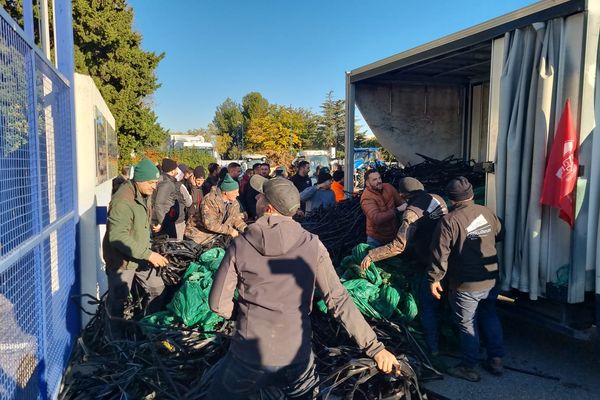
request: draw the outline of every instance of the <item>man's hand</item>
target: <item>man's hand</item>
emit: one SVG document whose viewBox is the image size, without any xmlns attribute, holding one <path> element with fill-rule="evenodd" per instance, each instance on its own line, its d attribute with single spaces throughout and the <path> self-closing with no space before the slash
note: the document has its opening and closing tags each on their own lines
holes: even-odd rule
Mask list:
<svg viewBox="0 0 600 400">
<path fill-rule="evenodd" d="M 400 366 L 400 365 L 395 356 L 391 353 L 385 349 L 383 349 L 376 354 L 373 358 L 376 363 L 379 370 L 387 374 L 392 372 L 395 366 Z"/>
<path fill-rule="evenodd" d="M 440 282 L 434 282 L 430 284 L 430 286 L 431 292 L 433 296 L 434 297 L 439 300 L 441 299 L 441 293 L 444 291 Z"/>
<path fill-rule="evenodd" d="M 164 267 L 170 262 L 164 257 L 158 253 L 154 252 L 153 251 L 148 259 L 148 261 L 155 267 L 160 267 L 158 268 Z"/>
<path fill-rule="evenodd" d="M 372 261 L 372 260 L 369 255 L 366 255 L 363 259 L 360 266 L 361 266 L 361 269 L 364 270 L 368 269 Z"/>
<path fill-rule="evenodd" d="M 161 224 L 156 224 L 158 225 L 153 225 L 151 229 L 155 233 L 159 232 L 161 229 Z"/>
<path fill-rule="evenodd" d="M 331 183 L 329 180 L 327 181 L 326 181 L 316 185 L 318 189 L 322 189 L 327 186 L 327 185 Z"/>
<path fill-rule="evenodd" d="M 232 229 L 231 234 L 230 232 L 230 236 L 232 236 L 232 238 L 237 238 L 235 237 L 239 236 L 239 232 L 235 229 Z"/>
</svg>

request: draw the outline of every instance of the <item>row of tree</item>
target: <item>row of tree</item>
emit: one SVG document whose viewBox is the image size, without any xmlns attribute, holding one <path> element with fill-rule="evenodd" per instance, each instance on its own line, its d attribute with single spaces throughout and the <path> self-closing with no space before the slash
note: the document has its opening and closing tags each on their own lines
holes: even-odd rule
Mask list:
<svg viewBox="0 0 600 400">
<path fill-rule="evenodd" d="M 191 130 L 185 133 L 202 135 L 216 143 L 216 150 L 224 159 L 239 159 L 243 153 L 260 153 L 277 163 L 288 163 L 297 151 L 303 149 L 327 149 L 334 146 L 337 150 L 339 158 L 344 156 L 344 137 L 346 125 L 345 114 L 345 101 L 334 98 L 332 90 L 326 96 L 320 108 L 320 114 L 307 109 L 270 103 L 260 92 L 250 92 L 242 98 L 241 104 L 228 98 L 216 108 L 213 121 L 207 128 Z M 360 126 L 356 123 L 356 145 L 361 146 L 367 143 L 365 133 Z"/>
<path fill-rule="evenodd" d="M 129 164 L 132 152 L 142 154 L 149 149 L 167 149 L 168 132 L 157 121 L 157 117 L 152 108 L 152 95 L 159 85 L 154 71 L 164 55 L 142 50 L 142 36 L 133 29 L 133 11 L 126 0 L 72 0 L 76 71 L 92 77 L 115 118 L 121 163 Z M 213 121 L 208 127 L 187 132 L 201 134 L 216 142 L 217 152 L 224 158 L 239 159 L 242 153 L 257 152 L 263 153 L 276 162 L 289 162 L 296 151 L 302 149 L 327 149 L 335 146 L 341 159 L 344 153 L 345 100 L 335 99 L 332 90 L 326 96 L 318 113 L 304 108 L 272 104 L 258 92 L 252 92 L 244 96 L 240 104 L 229 98 L 217 107 Z M 22 0 L 0 0 L 0 6 L 4 7 L 14 19 L 23 25 Z M 357 123 L 355 140 L 357 146 L 367 145 L 365 134 Z M 36 3 L 33 18 L 38 19 L 39 11 Z M 39 32 L 36 25 L 36 40 L 39 41 Z M 378 146 L 376 142 L 368 145 Z"/>
</svg>

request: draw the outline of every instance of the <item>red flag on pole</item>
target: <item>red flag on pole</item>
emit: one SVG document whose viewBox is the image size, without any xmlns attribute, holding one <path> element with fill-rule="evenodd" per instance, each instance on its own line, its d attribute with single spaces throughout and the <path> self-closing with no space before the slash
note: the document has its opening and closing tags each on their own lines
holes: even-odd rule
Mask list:
<svg viewBox="0 0 600 400">
<path fill-rule="evenodd" d="M 576 184 L 578 172 L 578 159 L 577 155 L 578 139 L 572 119 L 570 100 L 567 99 L 554 139 L 547 163 L 542 191 L 541 203 L 550 206 L 560 209 L 560 218 L 566 221 L 572 228 L 574 224 L 574 209 L 573 192 Z"/>
</svg>

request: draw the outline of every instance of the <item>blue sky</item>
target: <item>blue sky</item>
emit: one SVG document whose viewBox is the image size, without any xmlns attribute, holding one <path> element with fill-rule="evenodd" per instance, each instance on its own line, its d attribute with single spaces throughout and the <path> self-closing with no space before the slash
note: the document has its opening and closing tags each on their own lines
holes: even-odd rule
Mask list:
<svg viewBox="0 0 600 400">
<path fill-rule="evenodd" d="M 204 127 L 212 120 L 216 106 L 228 97 L 238 101 L 249 91 L 259 91 L 272 103 L 309 108 L 316 112 L 328 91 L 333 89 L 335 98 L 344 98 L 345 72 L 534 3 L 530 0 L 450 0 L 410 1 L 406 0 L 356 1 L 226 0 L 128 0 L 135 13 L 135 28 L 142 33 L 144 49 L 167 53 L 156 72 L 161 86 L 154 95 L 154 108 L 162 126 L 175 131 Z"/>
</svg>

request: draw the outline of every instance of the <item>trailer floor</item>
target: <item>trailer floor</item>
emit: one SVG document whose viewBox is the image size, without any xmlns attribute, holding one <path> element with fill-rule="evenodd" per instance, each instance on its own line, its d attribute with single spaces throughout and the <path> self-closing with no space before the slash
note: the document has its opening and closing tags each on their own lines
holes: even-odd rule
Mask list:
<svg viewBox="0 0 600 400">
<path fill-rule="evenodd" d="M 507 369 L 502 377 L 495 377 L 480 368 L 481 382 L 473 383 L 445 376 L 444 380 L 425 383 L 424 387 L 451 400 L 488 399 L 486 400 L 521 399 L 552 400 L 574 399 L 583 400 L 600 399 L 600 340 L 596 336 L 590 341 L 580 341 L 517 319 L 502 317 L 504 331 L 506 356 L 504 365 L 516 368 L 558 378 L 557 380 L 535 376 Z M 455 365 L 459 360 L 448 358 L 448 365 Z"/>
</svg>

